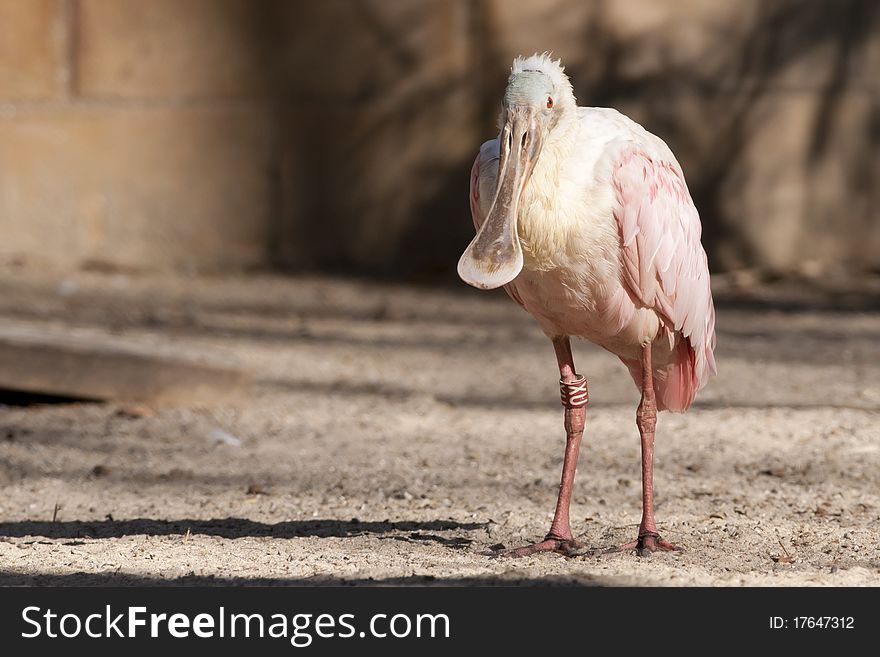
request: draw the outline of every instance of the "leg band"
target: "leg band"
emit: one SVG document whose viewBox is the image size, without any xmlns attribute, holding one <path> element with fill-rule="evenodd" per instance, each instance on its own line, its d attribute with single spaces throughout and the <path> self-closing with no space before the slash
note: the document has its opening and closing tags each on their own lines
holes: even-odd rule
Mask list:
<svg viewBox="0 0 880 657">
<path fill-rule="evenodd" d="M 567 383 L 560 379 L 560 388 L 562 405 L 567 408 L 580 408 L 586 406 L 589 401 L 587 381 L 585 376 L 581 376 L 571 382 Z"/>
</svg>

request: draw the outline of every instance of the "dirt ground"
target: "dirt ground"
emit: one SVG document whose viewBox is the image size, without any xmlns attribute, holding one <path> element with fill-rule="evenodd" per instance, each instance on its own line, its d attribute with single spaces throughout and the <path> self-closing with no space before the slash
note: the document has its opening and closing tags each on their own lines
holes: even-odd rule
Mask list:
<svg viewBox="0 0 880 657">
<path fill-rule="evenodd" d="M 550 554 L 513 561 L 486 557 L 491 545 L 514 546 L 543 537 L 553 512 L 564 441 L 552 348 L 528 317 L 502 294 L 301 277 L 170 278 L 108 272 L 51 273 L 7 265 L 0 277 L 0 322 L 19 327 L 61 326 L 72 334 L 113 336 L 160 352 L 235 364 L 254 374 L 254 384 L 242 394 L 189 406 L 150 407 L 119 402 L 0 406 L 0 584 L 327 584 L 880 585 L 880 312 L 833 292 L 817 299 L 784 291 L 743 300 L 730 291 L 718 293 L 719 374 L 686 415 L 662 415 L 658 426 L 656 467 L 657 513 L 660 531 L 686 551 L 641 559 L 629 553 L 570 559 Z M 639 445 L 633 416 L 639 397 L 624 367 L 611 355 L 582 342 L 574 347 L 579 370 L 590 378 L 591 399 L 572 512 L 574 533 L 591 546 L 609 546 L 633 539 L 640 516 Z"/>
</svg>

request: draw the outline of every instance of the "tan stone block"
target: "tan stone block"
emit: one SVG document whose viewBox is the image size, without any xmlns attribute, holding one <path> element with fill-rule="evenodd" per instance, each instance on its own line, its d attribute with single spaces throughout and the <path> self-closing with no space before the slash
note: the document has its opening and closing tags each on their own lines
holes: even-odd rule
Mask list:
<svg viewBox="0 0 880 657">
<path fill-rule="evenodd" d="M 79 12 L 77 89 L 84 96 L 154 97 L 176 96 L 236 95 L 254 92 L 265 82 L 261 77 L 259 44 L 256 39 L 259 26 L 257 3 L 246 0 L 152 0 L 81 0 Z"/>
<path fill-rule="evenodd" d="M 383 272 L 449 268 L 473 235 L 468 202 L 468 171 L 481 143 L 487 136 L 475 131 L 474 110 L 468 89 L 460 87 L 452 89 L 429 107 L 417 112 L 399 112 L 394 103 L 354 109 L 313 109 L 292 112 L 284 122 L 286 133 L 280 141 L 283 154 L 282 179 L 282 260 L 302 265 L 339 265 L 347 263 Z"/>
<path fill-rule="evenodd" d="M 460 75 L 467 54 L 465 0 L 369 2 L 365 0 L 329 0 L 322 2 L 302 2 L 235 0 L 82 0 L 80 12 L 78 89 L 86 96 L 158 97 L 226 96 L 231 97 L 266 95 L 317 103 L 332 99 L 361 99 L 366 95 L 380 95 L 384 88 L 409 78 L 414 71 L 439 70 L 450 76 L 453 68 Z"/>
<path fill-rule="evenodd" d="M 483 5 L 482 15 L 479 20 L 486 34 L 483 52 L 492 56 L 497 70 L 501 70 L 506 78 L 511 61 L 515 56 L 550 51 L 554 58 L 561 58 L 565 65 L 579 69 L 585 60 L 594 52 L 594 44 L 585 38 L 601 14 L 601 5 L 593 1 L 580 2 L 576 0 L 536 0 L 532 2 L 508 2 L 504 0 L 488 0 Z"/>
<path fill-rule="evenodd" d="M 770 95 L 757 101 L 745 120 L 742 148 L 733 157 L 717 191 L 721 202 L 719 206 L 729 235 L 737 236 L 724 245 L 723 261 L 727 266 L 757 265 L 781 271 L 819 271 L 836 263 L 855 268 L 877 266 L 880 236 L 876 228 L 876 209 L 880 200 L 880 169 L 876 161 L 876 147 L 864 139 L 879 108 L 876 100 L 863 93 L 844 94 L 834 99 L 832 107 L 825 106 L 821 92 Z"/>
<path fill-rule="evenodd" d="M 0 0 L 0 100 L 43 99 L 54 97 L 60 86 L 64 34 L 62 20 L 61 3 L 57 0 Z"/>
<path fill-rule="evenodd" d="M 469 71 L 464 5 L 457 2 L 400 2 L 342 3 L 307 4 L 327 12 L 304 20 L 312 29 L 288 44 L 283 63 L 292 78 L 298 65 L 301 89 L 311 90 L 285 118 L 280 146 L 283 156 L 281 213 L 278 257 L 284 262 L 300 264 L 351 264 L 381 271 L 448 266 L 471 230 L 467 200 L 468 170 L 484 135 L 477 130 L 480 106 L 477 71 Z M 325 36 L 329 41 L 337 28 L 350 37 L 323 61 L 303 68 L 303 62 L 313 61 Z M 334 94 L 346 94 L 335 101 Z"/>
<path fill-rule="evenodd" d="M 837 264 L 846 268 L 870 268 L 876 270 L 880 265 L 880 177 L 880 136 L 876 132 L 877 118 L 880 114 L 880 96 L 855 91 L 830 98 L 821 94 L 813 122 L 804 163 L 807 191 L 807 210 L 802 221 L 799 246 L 801 267 L 811 262 L 814 269 L 825 270 Z"/>
<path fill-rule="evenodd" d="M 272 140 L 271 120 L 264 113 L 242 110 L 188 109 L 123 110 L 80 109 L 67 111 L 33 111 L 0 118 L 0 209 L 4 230 L 0 249 L 6 254 L 23 254 L 28 258 L 72 266 L 89 260 L 136 267 L 159 268 L 228 268 L 264 262 L 271 209 L 270 179 Z"/>
<path fill-rule="evenodd" d="M 878 87 L 877 65 L 880 60 L 880 12 L 870 10 L 871 3 L 845 3 L 840 8 L 833 3 L 764 2 L 760 0 L 617 0 L 610 2 L 571 0 L 539 0 L 523 3 L 490 0 L 486 19 L 495 55 L 505 67 L 514 55 L 550 50 L 565 62 L 583 96 L 597 90 L 603 94 L 608 87 L 646 93 L 660 91 L 733 92 L 756 85 L 798 91 L 858 86 Z"/>
<path fill-rule="evenodd" d="M 729 78 L 738 74 L 744 48 L 755 27 L 760 7 L 757 0 L 724 0 L 709 2 L 694 0 L 681 0 L 659 3 L 648 0 L 624 0 L 604 5 L 602 14 L 596 18 L 602 26 L 597 32 L 606 35 L 600 42 L 604 47 L 594 54 L 597 59 L 611 62 L 614 75 L 633 84 L 645 83 L 678 88 L 722 87 L 730 84 Z"/>
<path fill-rule="evenodd" d="M 874 25 L 866 39 L 861 56 L 857 58 L 854 66 L 853 79 L 856 86 L 863 86 L 876 92 L 880 91 L 880 9 L 876 13 Z"/>
<path fill-rule="evenodd" d="M 276 80 L 289 96 L 304 101 L 321 102 L 328 98 L 343 98 L 359 101 L 376 99 L 387 102 L 387 93 L 397 88 L 422 84 L 426 78 L 432 78 L 436 93 L 466 74 L 468 63 L 468 6 L 464 0 L 429 0 L 418 2 L 407 0 L 376 1 L 362 0 L 330 0 L 322 3 L 280 3 L 277 15 L 278 23 L 286 27 L 284 41 L 278 51 Z"/>
</svg>

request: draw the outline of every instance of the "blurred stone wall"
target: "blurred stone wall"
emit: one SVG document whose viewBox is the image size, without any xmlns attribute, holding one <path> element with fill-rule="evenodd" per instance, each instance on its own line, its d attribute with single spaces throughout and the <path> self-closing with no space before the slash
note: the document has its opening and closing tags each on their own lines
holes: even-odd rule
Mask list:
<svg viewBox="0 0 880 657">
<path fill-rule="evenodd" d="M 468 171 L 479 144 L 495 132 L 494 121 L 511 57 L 550 49 L 567 64 L 581 104 L 614 105 L 668 141 L 681 159 L 704 223 L 705 238 L 715 270 L 748 267 L 815 275 L 842 270 L 880 269 L 880 1 L 859 0 L 0 0 L 0 258 L 63 266 L 220 270 L 265 266 L 364 272 L 412 278 L 454 277 L 454 263 L 472 234 L 467 201 Z"/>
</svg>

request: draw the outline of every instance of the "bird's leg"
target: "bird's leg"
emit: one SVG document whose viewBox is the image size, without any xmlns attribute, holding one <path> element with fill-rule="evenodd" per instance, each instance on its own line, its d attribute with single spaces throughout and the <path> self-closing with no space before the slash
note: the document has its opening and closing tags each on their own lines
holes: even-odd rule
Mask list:
<svg viewBox="0 0 880 657">
<path fill-rule="evenodd" d="M 543 541 L 527 546 L 506 551 L 501 556 L 520 557 L 543 551 L 553 551 L 569 556 L 578 554 L 583 545 L 573 539 L 570 523 L 570 506 L 579 450 L 585 424 L 585 406 L 589 402 L 586 377 L 578 376 L 575 372 L 569 339 L 564 336 L 553 340 L 560 372 L 560 386 L 562 403 L 564 407 L 564 421 L 566 432 L 566 446 L 559 492 L 555 513 L 549 532 Z"/>
<path fill-rule="evenodd" d="M 643 346 L 641 361 L 642 369 L 642 398 L 636 414 L 636 422 L 641 436 L 641 452 L 643 511 L 637 540 L 621 546 L 620 550 L 636 550 L 639 556 L 647 556 L 657 550 L 670 551 L 680 550 L 676 546 L 662 539 L 657 530 L 654 517 L 653 490 L 653 454 L 654 440 L 657 418 L 657 409 L 653 376 L 651 344 Z"/>
</svg>

